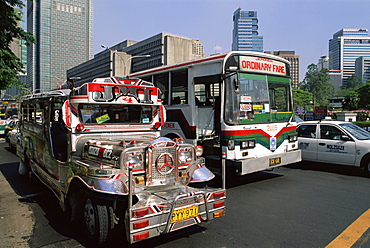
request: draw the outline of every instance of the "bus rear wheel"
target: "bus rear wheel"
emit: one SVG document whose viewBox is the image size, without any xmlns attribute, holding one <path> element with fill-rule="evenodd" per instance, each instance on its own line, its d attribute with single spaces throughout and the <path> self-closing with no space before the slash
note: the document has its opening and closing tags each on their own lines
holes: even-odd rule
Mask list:
<svg viewBox="0 0 370 248">
<path fill-rule="evenodd" d="M 91 243 L 95 245 L 99 245 L 104 244 L 107 240 L 110 233 L 114 226 L 113 219 L 113 210 L 111 206 L 103 205 L 98 204 L 89 198 L 87 198 L 84 204 L 83 209 L 83 220 L 85 229 L 89 239 Z"/>
</svg>

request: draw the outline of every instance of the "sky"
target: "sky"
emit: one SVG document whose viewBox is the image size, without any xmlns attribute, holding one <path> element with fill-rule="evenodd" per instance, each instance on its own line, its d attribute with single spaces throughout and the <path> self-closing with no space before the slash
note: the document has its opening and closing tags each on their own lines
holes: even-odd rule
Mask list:
<svg viewBox="0 0 370 248">
<path fill-rule="evenodd" d="M 215 53 L 230 52 L 232 43 L 233 17 L 234 11 L 239 7 L 244 11 L 256 10 L 259 23 L 259 35 L 263 36 L 264 42 L 264 51 L 295 51 L 295 54 L 300 56 L 300 80 L 302 81 L 309 65 L 313 63 L 316 64 L 321 56 L 328 55 L 328 44 L 334 33 L 344 28 L 361 28 L 370 29 L 370 0 L 94 0 L 94 46 L 93 53 L 95 54 L 103 50 L 101 43 L 109 47 L 126 40 L 140 41 L 163 32 L 199 40 L 204 44 L 205 57 Z"/>
</svg>

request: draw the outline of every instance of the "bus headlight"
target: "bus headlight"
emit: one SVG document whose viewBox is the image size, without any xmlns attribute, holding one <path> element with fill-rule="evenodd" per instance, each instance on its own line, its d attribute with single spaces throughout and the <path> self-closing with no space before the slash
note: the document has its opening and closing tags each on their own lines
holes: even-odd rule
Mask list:
<svg viewBox="0 0 370 248">
<path fill-rule="evenodd" d="M 288 139 L 290 143 L 295 142 L 297 141 L 298 137 L 297 135 L 290 135 L 289 134 Z"/>
<path fill-rule="evenodd" d="M 234 150 L 235 148 L 235 141 L 231 139 L 229 141 L 228 139 L 227 145 L 229 150 Z"/>
<path fill-rule="evenodd" d="M 241 149 L 254 148 L 255 146 L 255 140 L 248 140 L 246 141 L 241 141 L 240 145 Z"/>
</svg>

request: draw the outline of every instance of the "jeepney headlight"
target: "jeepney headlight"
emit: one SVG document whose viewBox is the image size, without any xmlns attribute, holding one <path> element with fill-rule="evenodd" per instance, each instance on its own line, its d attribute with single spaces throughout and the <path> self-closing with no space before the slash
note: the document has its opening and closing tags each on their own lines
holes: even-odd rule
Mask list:
<svg viewBox="0 0 370 248">
<path fill-rule="evenodd" d="M 202 155 L 204 151 L 203 147 L 199 145 L 197 146 L 195 146 L 195 152 L 197 157 L 203 156 Z"/>
<path fill-rule="evenodd" d="M 137 167 L 142 166 L 143 162 L 143 154 L 140 152 L 130 152 L 126 154 L 126 165 L 129 166 Z"/>
<path fill-rule="evenodd" d="M 235 141 L 233 139 L 229 139 L 231 140 L 228 140 L 227 145 L 229 150 L 234 150 L 235 148 Z"/>
<path fill-rule="evenodd" d="M 296 135 L 289 135 L 288 138 L 289 142 L 296 142 L 298 138 L 298 136 Z"/>
<path fill-rule="evenodd" d="M 248 140 L 246 141 L 241 141 L 240 145 L 241 149 L 254 148 L 255 146 L 255 140 Z"/>
<path fill-rule="evenodd" d="M 187 162 L 192 160 L 192 149 L 190 148 L 182 148 L 180 149 L 179 150 L 179 162 Z"/>
</svg>

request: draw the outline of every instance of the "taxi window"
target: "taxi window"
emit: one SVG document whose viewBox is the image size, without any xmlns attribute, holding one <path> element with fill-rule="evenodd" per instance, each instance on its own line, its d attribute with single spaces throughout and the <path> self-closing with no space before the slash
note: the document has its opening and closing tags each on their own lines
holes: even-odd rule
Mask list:
<svg viewBox="0 0 370 248">
<path fill-rule="evenodd" d="M 341 136 L 345 134 L 336 127 L 334 126 L 324 125 L 320 125 L 320 138 L 323 139 L 340 140 L 341 140 Z"/>
<path fill-rule="evenodd" d="M 298 133 L 298 137 L 312 138 L 316 138 L 316 125 L 302 125 L 297 128 Z"/>
</svg>

